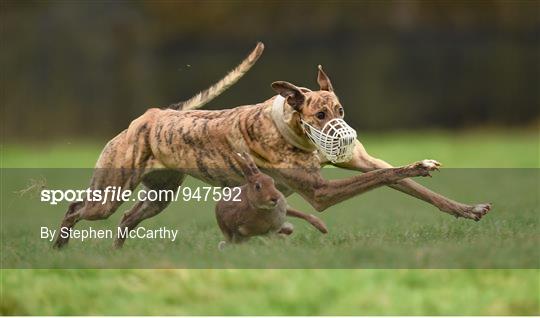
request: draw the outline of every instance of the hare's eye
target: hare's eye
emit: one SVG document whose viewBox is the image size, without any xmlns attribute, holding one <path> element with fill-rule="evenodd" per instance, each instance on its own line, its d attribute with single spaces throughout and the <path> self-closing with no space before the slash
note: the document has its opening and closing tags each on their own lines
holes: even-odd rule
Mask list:
<svg viewBox="0 0 540 318">
<path fill-rule="evenodd" d="M 316 113 L 316 117 L 320 120 L 323 120 L 324 119 L 326 115 L 325 112 L 321 111 Z"/>
<path fill-rule="evenodd" d="M 259 191 L 261 190 L 261 186 L 260 183 L 256 182 L 258 183 L 255 183 L 255 188 L 258 192 Z"/>
</svg>

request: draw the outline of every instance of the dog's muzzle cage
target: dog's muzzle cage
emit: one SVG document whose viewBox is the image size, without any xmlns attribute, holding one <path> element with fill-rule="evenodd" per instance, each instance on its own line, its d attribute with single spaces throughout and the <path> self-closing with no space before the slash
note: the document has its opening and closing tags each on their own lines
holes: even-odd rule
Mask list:
<svg viewBox="0 0 540 318">
<path fill-rule="evenodd" d="M 333 163 L 345 162 L 352 159 L 355 143 L 357 136 L 356 131 L 351 127 L 341 118 L 334 118 L 326 123 L 321 130 L 314 127 L 302 120 L 302 125 L 306 134 L 311 141 L 326 158 Z"/>
</svg>

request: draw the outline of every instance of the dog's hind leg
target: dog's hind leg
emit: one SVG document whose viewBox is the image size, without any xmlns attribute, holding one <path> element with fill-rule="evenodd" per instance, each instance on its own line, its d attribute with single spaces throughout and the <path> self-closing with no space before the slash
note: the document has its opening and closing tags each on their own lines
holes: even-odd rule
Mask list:
<svg viewBox="0 0 540 318">
<path fill-rule="evenodd" d="M 111 198 L 112 194 L 108 194 L 109 197 L 100 201 L 91 201 L 87 199 L 85 201 L 72 203 L 69 207 L 60 226 L 57 238 L 54 244 L 54 248 L 61 248 L 67 244 L 69 240 L 69 231 L 81 220 L 100 220 L 105 219 L 112 215 L 123 202 Z M 108 187 L 116 187 L 117 189 L 121 187 L 122 191 L 126 190 L 131 190 L 136 187 L 140 179 L 140 171 L 134 172 L 128 172 L 121 169 L 96 169 L 89 189 L 102 191 Z"/>
<path fill-rule="evenodd" d="M 59 248 L 65 245 L 69 240 L 69 236 L 65 235 L 79 220 L 99 220 L 109 218 L 123 202 L 118 197 L 114 198 L 110 191 L 123 192 L 127 190 L 131 191 L 140 183 L 142 176 L 151 169 L 160 168 L 160 164 L 152 155 L 148 140 L 150 131 L 156 111 L 149 110 L 142 116 L 133 121 L 128 128 L 107 143 L 102 152 L 96 164 L 96 168 L 93 173 L 90 189 L 93 193 L 97 192 L 102 194 L 102 199 L 92 197 L 92 199 L 87 198 L 82 205 L 71 206 L 63 220 L 54 247 Z"/>
<path fill-rule="evenodd" d="M 85 202 L 75 202 L 70 204 L 62 222 L 60 226 L 60 231 L 61 231 L 57 237 L 57 239 L 54 244 L 54 248 L 60 248 L 66 244 L 69 240 L 69 236 L 64 237 L 62 231 L 68 230 L 72 228 L 79 220 L 79 213 L 80 209 L 84 206 Z"/>
<path fill-rule="evenodd" d="M 131 208 L 129 212 L 125 213 L 118 227 L 118 235 L 114 243 L 114 248 L 121 248 L 125 242 L 126 236 L 125 234 L 137 227 L 140 222 L 156 215 L 163 211 L 170 203 L 173 199 L 175 193 L 185 178 L 185 175 L 177 171 L 165 170 L 161 170 L 157 171 L 154 171 L 144 176 L 143 180 L 144 190 L 146 190 L 148 195 L 148 190 L 162 191 L 158 193 L 163 196 L 155 201 L 149 200 L 139 201 Z"/>
</svg>

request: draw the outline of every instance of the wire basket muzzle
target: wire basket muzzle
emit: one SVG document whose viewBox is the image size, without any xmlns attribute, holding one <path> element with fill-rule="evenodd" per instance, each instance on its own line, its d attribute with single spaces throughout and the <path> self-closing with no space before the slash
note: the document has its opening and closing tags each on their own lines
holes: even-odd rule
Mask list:
<svg viewBox="0 0 540 318">
<path fill-rule="evenodd" d="M 356 131 L 351 127 L 341 118 L 336 118 L 327 122 L 320 130 L 312 126 L 306 122 L 302 121 L 305 132 L 308 137 L 323 155 L 330 161 L 334 163 L 349 161 L 352 157 L 356 139 L 357 137 Z"/>
</svg>

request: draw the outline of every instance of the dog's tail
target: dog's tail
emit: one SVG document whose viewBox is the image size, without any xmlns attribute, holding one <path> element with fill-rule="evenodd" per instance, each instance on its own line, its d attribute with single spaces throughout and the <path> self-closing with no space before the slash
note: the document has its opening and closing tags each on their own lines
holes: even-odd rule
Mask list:
<svg viewBox="0 0 540 318">
<path fill-rule="evenodd" d="M 168 108 L 179 110 L 188 110 L 200 108 L 212 100 L 238 81 L 256 62 L 261 55 L 264 49 L 264 45 L 262 42 L 258 42 L 256 46 L 246 58 L 235 68 L 219 81 L 205 90 L 200 92 L 188 100 L 172 104 Z"/>
</svg>

